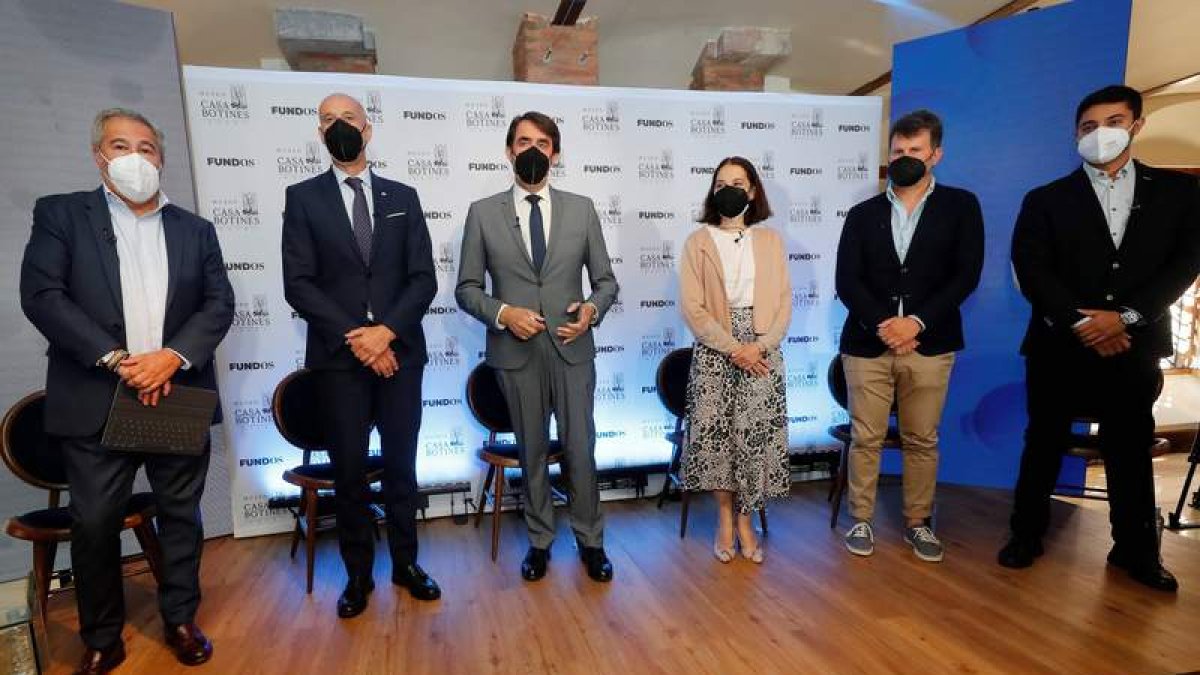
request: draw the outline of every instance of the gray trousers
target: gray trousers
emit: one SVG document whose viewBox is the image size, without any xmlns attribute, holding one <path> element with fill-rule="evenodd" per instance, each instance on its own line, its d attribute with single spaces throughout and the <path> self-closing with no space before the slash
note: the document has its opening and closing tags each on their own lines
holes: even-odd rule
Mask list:
<svg viewBox="0 0 1200 675">
<path fill-rule="evenodd" d="M 514 426 L 516 438 L 522 449 L 520 461 L 525 483 L 524 511 L 531 546 L 548 549 L 555 537 L 554 515 L 546 457 L 549 449 L 549 422 L 552 411 L 557 423 L 558 439 L 562 442 L 564 453 L 564 472 L 567 478 L 572 529 L 583 546 L 598 547 L 603 546 L 603 519 L 596 480 L 594 402 L 596 381 L 594 361 L 572 365 L 563 360 L 552 343 L 549 332 L 542 332 L 530 341 L 534 353 L 522 368 L 497 371 L 500 385 L 506 398 Z"/>
</svg>

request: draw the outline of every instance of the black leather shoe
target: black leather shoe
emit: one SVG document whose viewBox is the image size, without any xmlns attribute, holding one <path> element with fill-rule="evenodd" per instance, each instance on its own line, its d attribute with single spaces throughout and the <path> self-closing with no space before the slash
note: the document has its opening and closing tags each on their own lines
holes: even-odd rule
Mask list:
<svg viewBox="0 0 1200 675">
<path fill-rule="evenodd" d="M 166 644 L 170 647 L 181 664 L 189 666 L 195 666 L 207 662 L 211 657 L 213 650 L 212 643 L 193 622 L 176 625 L 166 625 Z"/>
<path fill-rule="evenodd" d="M 610 582 L 613 578 L 613 567 L 602 547 L 580 547 L 580 556 L 590 578 L 599 582 Z"/>
<path fill-rule="evenodd" d="M 440 586 L 419 566 L 413 562 L 393 571 L 392 578 L 393 584 L 407 588 L 412 596 L 420 600 L 431 601 L 439 599 L 441 595 Z"/>
<path fill-rule="evenodd" d="M 86 649 L 78 667 L 74 675 L 102 675 L 111 671 L 123 663 L 126 657 L 123 642 L 119 641 L 108 649 L 99 650 L 95 649 Z"/>
<path fill-rule="evenodd" d="M 1152 558 L 1141 561 L 1115 546 L 1108 554 L 1107 560 L 1110 565 L 1126 571 L 1132 579 L 1152 589 L 1175 593 L 1178 589 L 1178 582 L 1171 572 L 1162 565 L 1160 560 Z"/>
<path fill-rule="evenodd" d="M 549 549 L 533 547 L 531 545 L 521 565 L 521 576 L 527 581 L 535 581 L 539 580 L 545 576 L 550 555 Z"/>
<path fill-rule="evenodd" d="M 374 581 L 369 577 L 351 577 L 348 581 L 346 586 L 338 601 L 337 610 L 339 618 L 352 618 L 362 613 L 368 605 L 368 596 L 374 588 Z"/>
<path fill-rule="evenodd" d="M 999 552 L 997 558 L 998 563 L 1002 566 L 1015 569 L 1026 568 L 1032 566 L 1035 559 L 1043 554 L 1044 550 L 1040 540 L 1031 540 L 1013 536 Z"/>
</svg>

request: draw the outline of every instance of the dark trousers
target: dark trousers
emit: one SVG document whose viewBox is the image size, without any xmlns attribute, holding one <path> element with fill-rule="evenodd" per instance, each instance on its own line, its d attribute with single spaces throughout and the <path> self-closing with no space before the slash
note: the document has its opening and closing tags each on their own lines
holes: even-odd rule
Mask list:
<svg viewBox="0 0 1200 675">
<path fill-rule="evenodd" d="M 389 545 L 394 568 L 416 562 L 418 552 L 416 513 L 419 496 L 416 469 L 417 443 L 422 411 L 421 393 L 424 367 L 399 369 L 392 378 L 381 378 L 363 366 L 352 370 L 320 371 L 319 396 L 327 419 L 326 430 L 335 477 L 337 522 L 340 550 L 349 576 L 370 576 L 373 568 L 374 544 L 369 488 L 366 478 L 369 437 L 372 426 L 379 431 L 384 469 L 382 484 Z"/>
<path fill-rule="evenodd" d="M 1125 354 L 1105 359 L 1090 353 L 1073 352 L 1065 355 L 1034 355 L 1026 358 L 1028 424 L 1010 525 L 1015 536 L 1039 540 L 1047 530 L 1051 497 L 1070 438 L 1072 420 L 1089 413 L 1099 419 L 1099 444 L 1106 472 L 1113 540 L 1129 556 L 1157 556 L 1157 543 L 1154 515 L 1155 499 L 1150 451 L 1153 442 L 1154 426 L 1152 407 L 1158 391 L 1158 360 L 1150 356 Z"/>
<path fill-rule="evenodd" d="M 549 423 L 552 412 L 557 423 L 558 439 L 562 442 L 572 530 L 584 547 L 603 547 L 604 520 L 600 507 L 600 496 L 596 480 L 594 407 L 596 380 L 594 361 L 571 365 L 563 360 L 552 343 L 550 332 L 544 331 L 530 340 L 533 353 L 522 368 L 497 371 L 499 384 L 503 390 L 521 452 L 519 459 L 525 482 L 524 511 L 531 546 L 548 549 L 556 536 L 549 470 L 546 461 L 550 445 Z"/>
<path fill-rule="evenodd" d="M 157 503 L 156 525 L 163 558 L 162 580 L 159 590 L 160 613 L 166 624 L 192 623 L 201 598 L 199 573 L 203 534 L 199 507 L 209 461 L 208 450 L 199 456 L 188 456 L 108 452 L 99 446 L 99 436 L 61 439 L 69 484 L 70 512 L 73 518 L 71 552 L 81 636 L 88 648 L 105 649 L 119 641 L 125 617 L 121 565 L 120 534 L 136 471 L 143 464 Z"/>
</svg>

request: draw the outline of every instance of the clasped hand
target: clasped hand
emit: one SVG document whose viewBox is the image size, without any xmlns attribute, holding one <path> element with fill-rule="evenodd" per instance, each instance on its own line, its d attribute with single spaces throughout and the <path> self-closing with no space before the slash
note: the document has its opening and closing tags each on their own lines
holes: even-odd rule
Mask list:
<svg viewBox="0 0 1200 675">
<path fill-rule="evenodd" d="M 914 352 L 920 344 L 916 337 L 921 331 L 921 324 L 910 317 L 898 317 L 887 318 L 877 326 L 877 335 L 895 355 L 901 356 Z"/>
<path fill-rule="evenodd" d="M 385 325 L 366 326 L 354 329 L 345 334 L 346 342 L 354 355 L 363 365 L 369 368 L 379 376 L 387 378 L 391 378 L 400 367 L 394 351 L 390 347 L 391 343 L 396 337 L 395 333 Z"/>
<path fill-rule="evenodd" d="M 170 349 L 160 349 L 152 352 L 148 352 L 125 358 L 117 368 L 117 373 L 125 385 L 137 390 L 139 399 L 144 406 L 156 406 L 161 397 L 170 395 L 170 380 L 182 365 L 182 359 Z"/>
<path fill-rule="evenodd" d="M 769 367 L 761 347 L 756 343 L 745 343 L 729 354 L 730 360 L 739 368 L 756 377 L 763 377 L 769 374 Z"/>
<path fill-rule="evenodd" d="M 1079 312 L 1087 317 L 1087 320 L 1079 324 L 1072 329 L 1078 338 L 1085 346 L 1093 349 L 1102 357 L 1110 357 L 1128 351 L 1131 347 L 1131 339 L 1118 312 L 1106 310 L 1080 309 Z"/>
</svg>

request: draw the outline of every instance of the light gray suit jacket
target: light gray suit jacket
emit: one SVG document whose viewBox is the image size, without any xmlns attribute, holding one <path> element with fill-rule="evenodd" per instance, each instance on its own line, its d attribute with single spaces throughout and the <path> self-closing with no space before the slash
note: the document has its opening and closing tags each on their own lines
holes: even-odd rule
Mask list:
<svg viewBox="0 0 1200 675">
<path fill-rule="evenodd" d="M 474 202 L 468 210 L 462 244 L 459 272 L 455 295 L 458 305 L 487 326 L 486 362 L 497 369 L 521 368 L 529 358 L 534 346 L 495 326 L 501 304 L 531 309 L 545 317 L 548 332 L 558 352 L 567 363 L 576 364 L 595 359 L 595 345 L 591 329 L 570 344 L 565 344 L 554 334 L 557 328 L 576 319 L 565 309 L 574 302 L 591 302 L 598 308 L 597 326 L 617 296 L 618 288 L 593 201 L 587 197 L 551 188 L 551 224 L 546 256 L 540 275 L 536 272 L 521 237 L 511 189 Z M 590 297 L 584 297 L 582 279 L 585 266 L 592 290 Z M 485 273 L 491 277 L 491 289 L 485 289 Z"/>
</svg>

